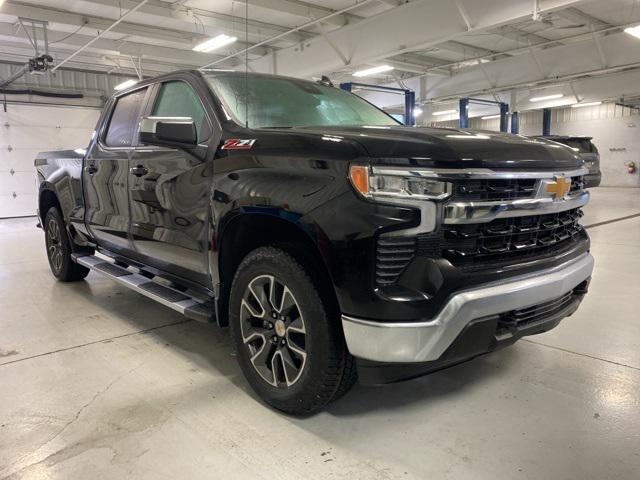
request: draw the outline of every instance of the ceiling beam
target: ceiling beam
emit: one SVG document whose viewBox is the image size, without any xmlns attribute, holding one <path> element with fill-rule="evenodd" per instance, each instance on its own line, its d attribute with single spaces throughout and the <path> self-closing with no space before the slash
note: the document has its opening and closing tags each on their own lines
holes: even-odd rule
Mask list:
<svg viewBox="0 0 640 480">
<path fill-rule="evenodd" d="M 433 47 L 428 48 L 425 52 L 436 52 L 440 50 L 446 51 L 462 55 L 463 59 L 471 58 L 480 56 L 499 55 L 500 52 L 468 44 L 461 41 L 448 41 L 439 43 Z"/>
<path fill-rule="evenodd" d="M 544 42 L 548 42 L 549 38 L 542 36 L 538 34 L 525 31 L 511 25 L 504 25 L 490 32 L 503 37 L 516 43 L 518 47 L 521 46 Z"/>
<path fill-rule="evenodd" d="M 159 0 L 150 0 L 147 4 L 140 8 L 139 13 L 150 15 L 181 22 L 192 29 L 195 23 L 201 23 L 206 27 L 210 27 L 232 33 L 240 27 L 244 33 L 245 20 L 243 16 L 244 8 L 241 15 L 234 15 L 222 14 L 208 10 L 184 5 L 178 2 L 170 3 Z M 249 19 L 248 24 L 250 37 L 261 39 L 267 36 L 273 36 L 288 30 L 288 27 Z M 123 12 L 135 7 L 140 0 L 83 0 L 84 4 L 94 5 L 104 7 L 110 7 L 113 11 L 116 18 Z M 295 34 L 290 41 L 294 43 L 310 35 L 310 32 L 301 32 L 296 38 Z M 30 0 L 25 0 L 22 4 L 30 4 Z"/>
<path fill-rule="evenodd" d="M 469 67 L 446 79 L 429 76 L 429 84 L 428 99 L 435 100 L 454 99 L 461 96 L 487 93 L 491 91 L 501 92 L 514 88 L 522 89 L 546 86 L 549 93 L 561 93 L 570 94 L 569 81 L 581 81 L 583 77 L 591 77 L 623 72 L 628 69 L 640 69 L 640 49 L 636 48 L 637 39 L 621 32 L 600 36 L 599 41 L 608 61 L 604 69 L 597 55 L 593 55 L 594 49 L 591 33 L 579 37 L 583 40 L 559 46 L 537 50 L 536 54 L 540 64 L 544 65 L 546 76 L 542 79 L 537 67 L 529 55 L 518 55 L 483 64 L 482 66 Z M 404 79 L 409 88 L 418 88 L 420 78 Z M 380 101 L 383 107 L 388 100 L 381 98 L 370 98 L 375 102 Z M 491 88 L 481 87 L 486 83 L 488 78 L 491 82 Z M 566 85 L 566 91 L 555 87 Z"/>
<path fill-rule="evenodd" d="M 295 0 L 235 0 L 239 3 L 249 3 L 250 7 L 252 6 L 300 17 L 307 19 L 314 19 L 322 17 L 333 12 L 331 8 Z M 356 21 L 362 18 L 348 13 L 344 13 L 329 18 L 323 23 L 340 27 L 352 21 Z"/>
<path fill-rule="evenodd" d="M 84 51 L 66 64 L 71 68 L 94 69 L 106 71 L 115 71 L 126 74 L 135 75 L 135 70 L 130 60 L 123 57 L 113 56 L 94 52 Z M 8 41 L 4 39 L 0 39 L 0 60 L 24 63 L 33 57 L 33 48 L 21 42 Z M 173 71 L 184 68 L 193 68 L 193 66 L 184 64 L 154 59 L 147 59 L 143 65 L 143 70 L 144 74 L 154 76 L 159 74 Z M 69 50 L 56 48 L 50 49 L 51 53 L 59 56 L 68 55 Z M 64 67 L 56 72 L 57 73 L 64 71 Z"/>
<path fill-rule="evenodd" d="M 401 53 L 423 50 L 442 42 L 452 40 L 472 32 L 485 31 L 509 23 L 529 18 L 532 14 L 533 3 L 529 0 L 475 0 L 465 5 L 468 16 L 474 27 L 469 31 L 454 2 L 447 0 L 415 0 L 356 23 L 337 29 L 326 34 L 335 45 L 339 45 L 354 67 L 372 62 L 376 62 Z M 274 64 L 278 66 L 278 73 L 306 77 L 323 73 L 330 73 L 344 66 L 330 49 L 326 38 L 319 36 L 305 42 L 305 48 L 289 47 L 270 54 L 251 63 L 256 71 L 271 72 Z M 543 13 L 550 10 L 574 5 L 586 0 L 539 0 L 539 11 Z M 398 35 L 398 27 L 402 28 L 402 36 Z"/>
<path fill-rule="evenodd" d="M 587 27 L 594 27 L 601 28 L 606 27 L 612 25 L 604 21 L 591 15 L 586 13 L 579 9 L 574 7 L 573 7 L 555 12 L 555 15 L 571 22 L 580 24 L 581 23 L 585 23 Z"/>
<path fill-rule="evenodd" d="M 146 60 L 152 58 L 176 62 L 177 64 L 197 66 L 217 56 L 197 52 L 135 42 L 110 39 L 104 37 L 95 41 L 87 50 L 115 56 L 119 55 L 126 56 L 139 56 Z M 54 51 L 68 53 L 86 44 L 95 37 L 78 33 L 60 42 L 55 42 L 55 38 L 51 39 L 51 47 L 55 47 Z M 23 33 L 21 29 L 16 36 L 16 29 L 14 25 L 6 22 L 0 22 L 0 38 L 8 42 L 22 43 L 26 45 L 30 45 L 28 38 Z M 36 26 L 37 35 L 42 39 L 42 29 Z M 51 38 L 51 30 L 48 34 Z"/>
<path fill-rule="evenodd" d="M 78 27 L 82 25 L 97 32 L 105 29 L 114 23 L 114 19 L 68 12 L 50 8 L 14 2 L 4 2 L 2 9 L 2 14 L 20 17 L 24 17 L 47 21 L 51 24 L 56 23 Z M 190 49 L 201 40 L 209 36 L 193 30 L 193 19 L 190 19 L 188 29 L 181 30 L 149 26 L 131 22 L 122 22 L 111 30 L 114 33 L 152 39 L 157 41 L 170 42 L 186 49 Z M 103 2 L 111 4 L 113 0 L 92 0 L 93 3 L 99 4 Z M 235 45 L 241 48 L 246 48 L 245 42 L 239 41 Z M 269 50 L 262 47 L 261 54 L 266 54 Z M 129 4 L 135 5 L 135 2 L 122 1 Z M 145 5 L 139 10 L 143 10 L 149 5 Z M 163 7 L 163 11 L 168 10 Z"/>
</svg>

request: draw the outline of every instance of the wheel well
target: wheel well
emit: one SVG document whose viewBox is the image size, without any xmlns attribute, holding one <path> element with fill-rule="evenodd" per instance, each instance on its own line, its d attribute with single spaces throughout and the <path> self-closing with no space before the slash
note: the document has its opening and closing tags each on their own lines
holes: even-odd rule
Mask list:
<svg viewBox="0 0 640 480">
<path fill-rule="evenodd" d="M 48 211 L 51 207 L 57 207 L 62 215 L 62 211 L 58 199 L 55 193 L 50 190 L 43 190 L 40 195 L 39 200 L 39 213 L 42 224 L 44 223 L 45 218 Z"/>
<path fill-rule="evenodd" d="M 326 313 L 332 316 L 340 313 L 338 302 L 328 269 L 316 245 L 309 235 L 296 225 L 286 220 L 273 216 L 261 214 L 246 214 L 234 220 L 224 229 L 219 249 L 219 271 L 221 288 L 218 303 L 218 324 L 223 325 L 228 325 L 228 303 L 232 282 L 237 269 L 241 262 L 251 251 L 264 246 L 270 246 L 282 249 L 291 255 L 307 269 L 311 270 L 310 275 L 330 311 Z"/>
</svg>

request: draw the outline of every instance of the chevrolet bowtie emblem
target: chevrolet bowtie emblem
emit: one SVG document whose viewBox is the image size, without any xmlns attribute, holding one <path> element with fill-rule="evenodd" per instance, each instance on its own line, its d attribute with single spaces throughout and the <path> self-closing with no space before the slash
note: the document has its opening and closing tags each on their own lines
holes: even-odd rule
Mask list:
<svg viewBox="0 0 640 480">
<path fill-rule="evenodd" d="M 546 185 L 546 192 L 552 194 L 554 199 L 558 199 L 562 198 L 570 191 L 571 181 L 562 176 L 557 176 L 553 181 L 549 181 Z"/>
</svg>

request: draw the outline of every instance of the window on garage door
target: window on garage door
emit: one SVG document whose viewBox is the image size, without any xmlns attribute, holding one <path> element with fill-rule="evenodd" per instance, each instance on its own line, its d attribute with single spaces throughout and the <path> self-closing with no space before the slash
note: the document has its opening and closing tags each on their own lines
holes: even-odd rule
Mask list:
<svg viewBox="0 0 640 480">
<path fill-rule="evenodd" d="M 133 137 L 141 106 L 144 99 L 147 88 L 143 88 L 122 96 L 117 99 L 105 136 L 105 144 L 109 147 L 128 147 L 133 145 Z"/>
<path fill-rule="evenodd" d="M 185 82 L 181 81 L 170 81 L 162 84 L 156 99 L 152 114 L 154 116 L 179 117 L 191 117 L 194 121 L 196 128 L 198 138 L 198 142 L 205 140 L 211 135 L 211 127 L 206 117 L 204 108 L 197 94 L 191 86 Z"/>
</svg>

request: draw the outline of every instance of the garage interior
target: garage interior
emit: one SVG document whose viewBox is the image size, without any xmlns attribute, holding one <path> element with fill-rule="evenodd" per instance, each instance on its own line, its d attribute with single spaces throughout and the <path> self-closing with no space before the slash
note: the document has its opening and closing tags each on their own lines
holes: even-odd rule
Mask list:
<svg viewBox="0 0 640 480">
<path fill-rule="evenodd" d="M 0 0 L 0 478 L 320 478 L 385 479 L 465 478 L 636 479 L 640 470 L 640 324 L 636 304 L 640 289 L 640 3 L 635 0 L 162 0 Z M 49 270 L 42 231 L 38 227 L 34 160 L 39 151 L 86 149 L 105 101 L 122 86 L 178 69 L 231 69 L 319 80 L 323 75 L 405 122 L 419 127 L 470 128 L 524 135 L 572 135 L 590 137 L 600 153 L 601 185 L 593 189 L 581 223 L 587 228 L 596 265 L 589 292 L 579 310 L 550 332 L 525 338 L 508 348 L 414 380 L 378 387 L 357 387 L 322 412 L 304 419 L 287 416 L 265 406 L 247 385 L 236 362 L 227 330 L 196 322 L 94 273 L 79 283 L 57 283 Z M 203 42 L 223 34 L 236 40 L 212 52 L 199 51 Z"/>
</svg>

